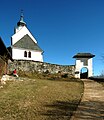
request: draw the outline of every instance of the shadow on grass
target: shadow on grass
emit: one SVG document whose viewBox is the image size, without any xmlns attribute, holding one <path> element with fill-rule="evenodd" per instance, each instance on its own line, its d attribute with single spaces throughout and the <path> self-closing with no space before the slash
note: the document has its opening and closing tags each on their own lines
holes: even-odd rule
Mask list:
<svg viewBox="0 0 104 120">
<path fill-rule="evenodd" d="M 104 77 L 100 78 L 102 77 L 91 77 L 88 79 L 93 80 L 103 85 L 104 87 Z"/>
<path fill-rule="evenodd" d="M 46 111 L 40 112 L 41 115 L 46 116 L 47 119 L 45 120 L 71 120 L 69 119 L 73 120 L 77 120 L 77 119 L 80 120 L 104 120 L 104 102 L 93 101 L 83 102 L 81 103 L 80 108 L 78 108 L 80 112 L 78 113 L 77 114 L 75 118 L 75 119 L 71 119 L 71 118 L 74 114 L 72 113 L 75 112 L 77 110 L 78 104 L 76 101 L 69 102 L 57 101 L 56 102 L 52 103 L 54 104 L 48 105 L 43 106 L 47 108 L 45 109 L 49 109 Z"/>
<path fill-rule="evenodd" d="M 89 77 L 89 79 L 94 80 L 98 82 L 104 82 L 104 77 Z"/>
<path fill-rule="evenodd" d="M 69 120 L 71 117 L 73 113 L 73 111 L 75 111 L 78 105 L 78 102 L 74 101 L 70 102 L 58 101 L 56 101 L 52 104 L 48 105 L 45 105 L 43 106 L 47 108 L 45 109 L 49 109 L 47 110 L 39 113 L 42 115 L 47 117 L 47 120 Z"/>
<path fill-rule="evenodd" d="M 59 78 L 54 78 L 56 79 L 52 78 L 50 78 L 46 80 L 54 81 L 58 82 L 56 81 L 63 82 L 83 82 L 79 79 L 73 78 L 65 78 L 67 79 Z"/>
</svg>

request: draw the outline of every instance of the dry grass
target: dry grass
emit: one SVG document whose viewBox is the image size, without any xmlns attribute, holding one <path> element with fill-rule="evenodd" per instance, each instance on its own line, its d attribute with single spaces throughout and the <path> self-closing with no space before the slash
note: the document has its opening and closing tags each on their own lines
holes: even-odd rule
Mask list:
<svg viewBox="0 0 104 120">
<path fill-rule="evenodd" d="M 73 112 L 74 111 L 75 111 L 78 104 L 81 98 L 81 97 L 83 90 L 83 83 L 79 80 L 75 79 L 71 79 L 63 80 L 65 79 L 57 80 L 52 80 L 34 79 L 30 79 L 26 78 L 22 81 L 20 80 L 14 81 L 16 82 L 10 81 L 3 87 L 5 88 L 0 89 L 0 120 L 69 120 Z"/>
</svg>

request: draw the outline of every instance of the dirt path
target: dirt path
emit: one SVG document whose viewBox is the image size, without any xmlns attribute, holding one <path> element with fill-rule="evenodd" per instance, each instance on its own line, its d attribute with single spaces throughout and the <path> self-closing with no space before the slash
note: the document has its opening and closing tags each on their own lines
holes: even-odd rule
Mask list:
<svg viewBox="0 0 104 120">
<path fill-rule="evenodd" d="M 83 79 L 84 85 L 84 94 L 81 101 L 80 105 L 79 105 L 77 110 L 74 115 L 71 119 L 72 120 L 104 120 L 104 87 L 100 84 L 92 80 L 89 80 L 85 79 L 84 81 Z"/>
</svg>

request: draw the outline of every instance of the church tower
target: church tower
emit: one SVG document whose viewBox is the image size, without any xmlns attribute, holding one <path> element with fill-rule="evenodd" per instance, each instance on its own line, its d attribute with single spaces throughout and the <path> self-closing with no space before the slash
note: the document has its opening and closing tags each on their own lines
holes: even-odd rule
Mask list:
<svg viewBox="0 0 104 120">
<path fill-rule="evenodd" d="M 28 29 L 26 23 L 24 21 L 23 10 L 21 13 L 19 22 L 17 22 L 17 25 L 14 30 L 14 33 L 11 38 L 11 45 L 9 49 L 11 53 L 12 57 L 12 59 L 17 60 L 30 60 L 43 62 L 43 51 L 39 46 L 36 39 L 34 37 Z"/>
<path fill-rule="evenodd" d="M 18 22 L 16 28 L 14 30 L 14 34 L 18 32 L 23 26 L 26 26 L 26 23 L 24 21 L 23 11 L 21 11 L 20 21 Z"/>
</svg>

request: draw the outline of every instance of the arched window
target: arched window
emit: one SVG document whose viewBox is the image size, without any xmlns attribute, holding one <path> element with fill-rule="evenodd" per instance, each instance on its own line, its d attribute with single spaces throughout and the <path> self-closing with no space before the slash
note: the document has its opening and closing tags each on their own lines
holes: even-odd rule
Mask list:
<svg viewBox="0 0 104 120">
<path fill-rule="evenodd" d="M 29 50 L 28 55 L 28 57 L 31 58 L 31 52 Z"/>
<path fill-rule="evenodd" d="M 28 52 L 24 51 L 24 57 L 27 57 L 27 53 Z"/>
</svg>

